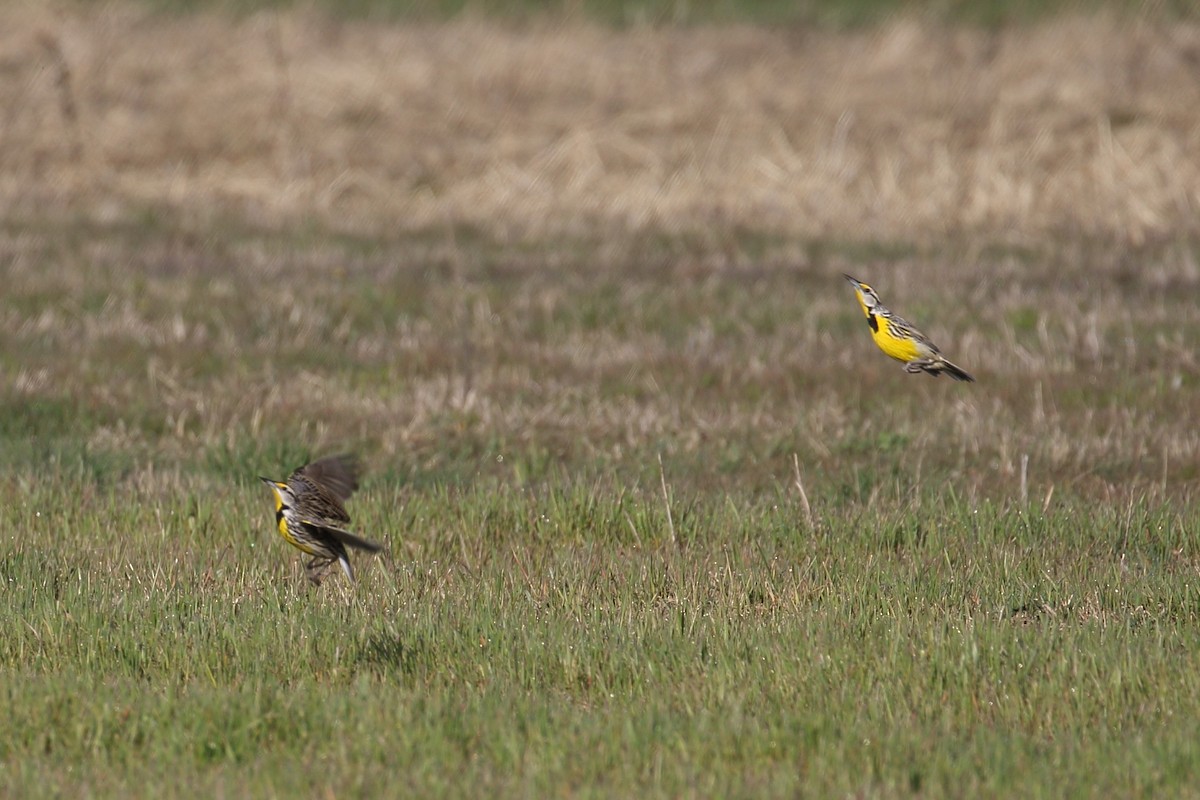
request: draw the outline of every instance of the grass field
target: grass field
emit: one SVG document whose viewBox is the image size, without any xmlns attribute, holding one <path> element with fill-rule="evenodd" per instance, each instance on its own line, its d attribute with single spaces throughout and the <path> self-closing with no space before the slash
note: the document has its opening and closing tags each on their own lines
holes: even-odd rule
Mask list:
<svg viewBox="0 0 1200 800">
<path fill-rule="evenodd" d="M 310 11 L 162 14 L 131 5 L 0 8 L 0 377 L 0 796 L 1196 797 L 1200 619 L 1199 194 L 1200 25 L 1170 17 L 1052 17 L 1027 26 L 984 29 L 901 18 L 866 28 L 604 28 L 580 19 L 500 25 L 482 19 L 354 21 Z M 350 508 L 356 530 L 387 545 L 379 557 L 354 559 L 360 581 L 306 585 L 299 555 L 273 534 L 271 498 L 256 476 L 282 477 L 309 456 L 359 451 L 370 469 Z M 909 375 L 875 350 L 842 272 L 865 279 L 979 380 L 973 385 Z"/>
</svg>

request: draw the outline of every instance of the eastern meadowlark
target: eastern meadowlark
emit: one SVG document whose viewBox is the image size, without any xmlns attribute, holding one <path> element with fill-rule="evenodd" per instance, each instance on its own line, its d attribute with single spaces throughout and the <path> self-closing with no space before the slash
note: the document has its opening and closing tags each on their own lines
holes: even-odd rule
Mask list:
<svg viewBox="0 0 1200 800">
<path fill-rule="evenodd" d="M 343 504 L 358 487 L 359 463 L 353 455 L 337 455 L 323 458 L 296 469 L 284 482 L 263 477 L 259 478 L 272 488 L 276 503 L 276 523 L 280 534 L 288 543 L 313 557 L 306 565 L 306 574 L 313 583 L 319 584 L 335 561 L 339 563 L 349 579 L 354 579 L 346 548 L 351 547 L 375 553 L 382 548 L 343 529 L 351 520 Z"/>
<path fill-rule="evenodd" d="M 965 371 L 945 358 L 931 340 L 913 326 L 883 306 L 874 290 L 868 285 L 848 275 L 842 274 L 855 289 L 858 301 L 866 317 L 875 343 L 887 356 L 905 363 L 905 371 L 911 373 L 925 372 L 935 377 L 944 372 L 956 380 L 973 382 L 974 378 Z"/>
</svg>

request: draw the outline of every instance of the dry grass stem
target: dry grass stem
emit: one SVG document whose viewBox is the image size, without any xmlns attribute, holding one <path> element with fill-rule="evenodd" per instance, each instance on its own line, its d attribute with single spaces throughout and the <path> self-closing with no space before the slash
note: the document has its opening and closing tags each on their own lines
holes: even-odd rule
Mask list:
<svg viewBox="0 0 1200 800">
<path fill-rule="evenodd" d="M 54 77 L 54 86 L 63 124 L 69 144 L 67 151 L 67 161 L 77 166 L 82 166 L 84 150 L 84 138 L 70 65 L 63 51 L 61 43 L 57 37 L 48 31 L 41 31 L 37 38 L 51 64 Z"/>
<path fill-rule="evenodd" d="M 807 529 L 811 531 L 815 529 L 813 516 L 807 493 L 802 480 L 799 465 L 799 459 L 798 454 L 793 453 L 793 462 L 795 481 L 795 485 L 799 493 L 802 508 Z"/>
<path fill-rule="evenodd" d="M 660 484 L 668 528 L 670 535 L 670 541 L 672 545 L 677 547 L 678 543 L 671 506 L 671 498 L 665 477 L 665 470 L 661 453 L 658 453 L 658 459 Z"/>
</svg>

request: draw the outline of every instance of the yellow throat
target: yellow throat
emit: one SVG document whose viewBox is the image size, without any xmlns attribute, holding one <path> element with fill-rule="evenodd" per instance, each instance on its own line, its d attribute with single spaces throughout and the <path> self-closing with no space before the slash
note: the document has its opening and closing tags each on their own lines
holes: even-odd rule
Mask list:
<svg viewBox="0 0 1200 800">
<path fill-rule="evenodd" d="M 888 356 L 896 360 L 907 363 L 926 355 L 918 341 L 910 336 L 897 334 L 891 324 L 889 317 L 876 311 L 882 306 L 869 307 L 864 299 L 863 290 L 872 291 L 868 285 L 861 283 L 861 288 L 856 284 L 855 296 L 867 320 L 874 342 Z"/>
</svg>

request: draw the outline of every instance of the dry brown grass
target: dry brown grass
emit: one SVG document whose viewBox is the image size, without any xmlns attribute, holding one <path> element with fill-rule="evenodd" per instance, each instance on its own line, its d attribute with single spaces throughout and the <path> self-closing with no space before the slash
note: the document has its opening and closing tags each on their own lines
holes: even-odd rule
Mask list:
<svg viewBox="0 0 1200 800">
<path fill-rule="evenodd" d="M 216 251 L 205 237 L 177 245 L 178 273 L 157 233 L 147 242 L 136 228 L 78 233 L 61 226 L 0 238 L 7 294 L 0 312 L 1 365 L 15 378 L 0 408 L 10 415 L 5 432 L 19 441 L 83 437 L 87 454 L 133 465 L 201 465 L 201 485 L 297 458 L 299 450 L 359 446 L 378 464 L 434 484 L 495 478 L 507 485 L 596 475 L 658 494 L 660 454 L 674 489 L 756 491 L 796 485 L 796 464 L 816 514 L 847 495 L 869 502 L 876 492 L 903 495 L 930 482 L 961 495 L 1058 502 L 1081 496 L 1121 502 L 1130 497 L 1186 502 L 1196 498 L 1200 444 L 1195 408 L 1200 312 L 1192 299 L 1198 271 L 1190 251 L 1178 246 L 1152 256 L 1133 280 L 1123 275 L 1124 254 L 1081 255 L 1065 261 L 983 254 L 951 289 L 937 286 L 961 266 L 950 253 L 860 259 L 831 254 L 819 262 L 786 246 L 770 249 L 759 271 L 697 267 L 684 255 L 667 267 L 645 269 L 647 248 L 600 259 L 592 248 L 503 246 L 486 239 L 461 246 L 462 278 L 438 277 L 452 258 L 413 239 L 385 242 L 366 257 L 347 247 L 312 247 L 288 234 L 248 237 Z M 885 299 L 920 324 L 980 381 L 965 386 L 908 374 L 876 351 L 840 272 L 868 269 Z M 44 466 L 39 449 L 9 460 Z"/>
<path fill-rule="evenodd" d="M 53 12 L 27 3 L 0 9 L 0 200 L 9 216 L 69 209 L 111 220 L 153 206 L 205 218 L 236 213 L 270 225 L 314 218 L 335 227 L 373 232 L 471 223 L 493 234 L 535 236 L 577 231 L 646 229 L 682 232 L 741 226 L 790 235 L 909 241 L 965 234 L 1012 240 L 1079 233 L 1134 243 L 1196 232 L 1200 197 L 1200 25 L 1076 17 L 1006 31 L 947 30 L 902 20 L 872 31 L 844 33 L 749 28 L 615 31 L 580 23 L 508 28 L 476 21 L 382 26 L 292 12 L 234 20 L 217 16 L 166 17 L 121 5 Z"/>
</svg>

